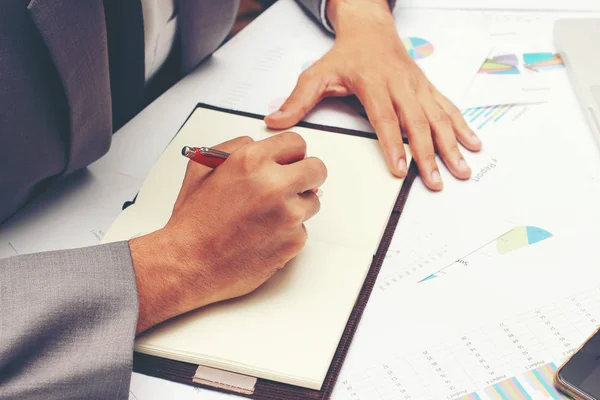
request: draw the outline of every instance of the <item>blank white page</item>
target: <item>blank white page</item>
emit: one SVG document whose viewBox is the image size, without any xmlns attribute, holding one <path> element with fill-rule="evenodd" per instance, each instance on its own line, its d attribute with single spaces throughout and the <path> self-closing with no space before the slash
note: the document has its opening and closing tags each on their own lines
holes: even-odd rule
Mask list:
<svg viewBox="0 0 600 400">
<path fill-rule="evenodd" d="M 310 240 L 299 256 L 289 263 L 264 285 L 249 295 L 241 298 L 209 306 L 170 321 L 141 336 L 136 342 L 136 351 L 153 355 L 226 370 L 252 376 L 315 389 L 320 389 L 373 257 L 365 249 L 354 249 Z"/>
</svg>

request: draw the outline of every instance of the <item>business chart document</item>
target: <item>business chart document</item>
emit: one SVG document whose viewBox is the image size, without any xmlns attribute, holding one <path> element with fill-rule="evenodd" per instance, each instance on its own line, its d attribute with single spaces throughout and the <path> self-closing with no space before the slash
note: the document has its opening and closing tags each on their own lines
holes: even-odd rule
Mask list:
<svg viewBox="0 0 600 400">
<path fill-rule="evenodd" d="M 458 259 L 476 248 L 484 245 L 512 227 L 514 223 L 501 212 L 489 219 L 489 209 L 479 205 L 484 204 L 492 205 L 494 201 L 493 192 L 474 187 L 468 187 L 469 182 L 457 182 L 455 186 L 447 185 L 443 196 L 430 192 L 419 179 L 414 184 L 379 274 L 373 296 L 388 290 L 403 290 L 403 285 L 417 282 L 437 271 L 452 264 Z M 488 181 L 481 184 L 490 185 L 496 180 L 490 175 Z M 447 182 L 454 178 L 445 177 Z M 475 187 L 477 182 L 471 182 Z"/>
<path fill-rule="evenodd" d="M 425 282 L 415 288 L 388 292 L 372 301 L 368 307 L 335 390 L 333 399 L 495 399 L 499 398 L 550 399 L 562 398 L 552 387 L 552 373 L 600 324 L 600 270 L 589 267 L 596 252 L 594 240 L 575 235 L 544 241 L 524 252 L 514 252 L 493 268 L 483 271 L 466 271 Z M 382 301 L 396 306 L 385 313 L 381 312 Z"/>
<path fill-rule="evenodd" d="M 546 103 L 551 96 L 553 77 L 553 71 L 564 68 L 563 60 L 553 50 L 553 46 L 514 44 L 507 43 L 501 46 L 494 47 L 483 62 L 466 93 L 465 99 L 460 106 L 472 108 L 486 106 Z"/>
<path fill-rule="evenodd" d="M 542 228 L 535 226 L 522 225 L 514 228 L 493 240 L 467 254 L 452 264 L 440 270 L 426 278 L 422 282 L 454 273 L 463 268 L 488 268 L 494 266 L 496 259 L 512 252 L 526 249 L 529 246 L 533 246 L 545 240 L 549 240 L 553 237 L 552 233 Z"/>
<path fill-rule="evenodd" d="M 549 101 L 555 86 L 555 76 L 564 69 L 563 61 L 556 51 L 553 41 L 553 27 L 556 20 L 569 16 L 575 16 L 579 14 L 568 13 L 464 12 L 465 24 L 486 32 L 490 51 L 485 60 L 482 60 L 481 66 L 466 94 L 462 106 L 472 108 L 492 106 L 543 103 Z M 497 117 L 506 109 L 498 109 Z"/>
</svg>

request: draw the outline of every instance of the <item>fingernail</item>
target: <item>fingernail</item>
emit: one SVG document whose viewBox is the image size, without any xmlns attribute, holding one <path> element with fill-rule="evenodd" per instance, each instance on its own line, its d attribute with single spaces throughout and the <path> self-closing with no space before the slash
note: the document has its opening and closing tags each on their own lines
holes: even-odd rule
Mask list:
<svg viewBox="0 0 600 400">
<path fill-rule="evenodd" d="M 458 164 L 459 169 L 463 170 L 467 170 L 469 168 L 465 160 L 461 158 Z"/>
<path fill-rule="evenodd" d="M 285 112 L 281 110 L 278 110 L 269 115 L 269 117 L 275 117 L 275 118 L 283 116 L 285 113 Z"/>
<path fill-rule="evenodd" d="M 481 141 L 478 137 L 477 135 L 473 134 L 472 133 L 471 140 L 474 144 L 480 144 L 481 142 Z"/>
<path fill-rule="evenodd" d="M 401 158 L 402 159 L 399 159 L 397 166 L 399 171 L 403 173 L 407 173 L 408 167 L 407 169 L 407 164 L 405 159 Z"/>
<path fill-rule="evenodd" d="M 439 171 L 435 170 L 431 173 L 431 178 L 434 183 L 440 183 L 442 182 L 441 177 Z"/>
</svg>

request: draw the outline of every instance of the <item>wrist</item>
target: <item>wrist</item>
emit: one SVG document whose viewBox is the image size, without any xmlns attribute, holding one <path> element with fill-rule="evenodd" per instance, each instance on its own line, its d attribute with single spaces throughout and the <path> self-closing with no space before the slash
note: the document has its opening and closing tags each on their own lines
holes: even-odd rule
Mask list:
<svg viewBox="0 0 600 400">
<path fill-rule="evenodd" d="M 161 230 L 150 234 L 130 240 L 129 245 L 136 278 L 138 293 L 138 320 L 136 334 L 143 332 L 151 327 L 169 319 L 186 311 L 181 308 L 182 300 L 179 296 L 181 292 L 179 291 L 181 275 L 177 273 L 177 260 L 168 239 L 168 235 Z"/>
<path fill-rule="evenodd" d="M 356 27 L 357 18 L 361 22 L 368 20 L 376 21 L 380 23 L 393 23 L 393 19 L 389 5 L 388 0 L 327 0 L 326 11 L 326 17 L 337 33 L 345 26 L 352 27 Z"/>
</svg>

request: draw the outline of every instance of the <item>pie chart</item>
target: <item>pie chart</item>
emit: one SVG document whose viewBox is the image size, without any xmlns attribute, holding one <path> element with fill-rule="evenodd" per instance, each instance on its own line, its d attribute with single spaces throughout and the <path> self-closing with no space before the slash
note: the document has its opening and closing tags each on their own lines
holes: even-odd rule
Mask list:
<svg viewBox="0 0 600 400">
<path fill-rule="evenodd" d="M 418 60 L 426 58 L 430 56 L 434 51 L 434 47 L 431 43 L 424 39 L 417 37 L 407 37 L 402 40 L 409 54 L 414 60 Z"/>
<path fill-rule="evenodd" d="M 499 254 L 506 254 L 521 248 L 532 245 L 552 237 L 551 233 L 543 229 L 532 226 L 520 226 L 510 231 L 499 238 L 496 243 L 496 247 Z"/>
</svg>

